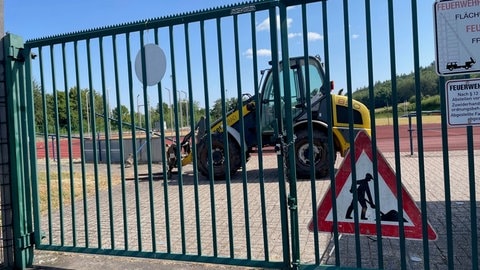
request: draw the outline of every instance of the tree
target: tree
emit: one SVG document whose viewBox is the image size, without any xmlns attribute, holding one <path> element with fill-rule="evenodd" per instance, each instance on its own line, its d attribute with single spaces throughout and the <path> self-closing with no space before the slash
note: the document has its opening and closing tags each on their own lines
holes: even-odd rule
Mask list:
<svg viewBox="0 0 480 270">
<path fill-rule="evenodd" d="M 415 73 L 397 75 L 397 93 L 396 100 L 399 102 L 410 100 L 417 95 L 417 87 L 420 92 L 421 98 L 431 96 L 438 95 L 438 76 L 435 71 L 435 63 L 433 63 L 428 66 L 420 68 L 420 85 L 415 85 Z M 390 79 L 382 82 L 378 81 L 374 83 L 374 103 L 376 108 L 395 105 L 396 104 L 392 104 L 392 89 Z M 368 87 L 362 87 L 353 93 L 353 98 L 367 105 L 371 104 L 370 103 L 369 91 Z"/>
<path fill-rule="evenodd" d="M 111 113 L 111 117 L 117 121 L 112 121 L 111 125 L 113 129 L 119 129 L 120 119 L 123 124 L 122 125 L 122 129 L 131 129 L 130 124 L 129 126 L 130 118 L 130 113 L 127 107 L 123 105 L 120 106 L 113 109 Z"/>
<path fill-rule="evenodd" d="M 182 119 L 184 128 L 186 126 L 190 126 L 190 122 L 193 114 L 193 119 L 194 125 L 199 122 L 200 117 L 205 116 L 205 109 L 200 107 L 198 101 L 193 101 L 193 113 L 190 112 L 190 103 L 186 101 L 178 104 L 177 109 L 178 107 L 178 113 L 180 113 L 179 106 L 182 105 L 182 117 L 178 116 L 178 120 Z M 160 110 L 160 106 L 161 105 L 157 104 L 155 111 L 152 112 L 152 120 L 154 119 L 159 122 L 162 118 L 166 125 L 168 130 L 169 129 L 175 128 L 175 122 L 173 118 L 174 116 L 173 112 L 173 108 L 170 108 L 168 104 L 163 103 Z M 188 114 L 188 119 L 186 118 Z M 185 110 L 188 109 L 188 111 Z"/>
<path fill-rule="evenodd" d="M 172 116 L 173 118 L 173 112 L 172 110 L 167 103 L 162 103 L 162 106 L 158 103 L 155 110 L 154 111 L 155 118 L 157 122 L 160 122 L 162 119 L 163 117 L 163 121 L 166 122 L 167 128 L 168 129 L 172 129 L 174 124 L 173 121 Z"/>
<path fill-rule="evenodd" d="M 32 82 L 33 94 L 34 109 L 35 123 L 35 127 L 37 132 L 44 132 L 43 128 L 45 121 L 43 114 L 43 97 L 41 89 L 41 86 L 35 81 Z"/>
<path fill-rule="evenodd" d="M 223 118 L 222 117 L 222 100 L 221 98 L 216 100 L 213 106 L 210 110 L 210 116 L 212 121 Z M 225 99 L 225 105 L 226 111 L 228 114 L 228 112 L 237 108 L 237 97 L 233 97 L 229 99 Z"/>
<path fill-rule="evenodd" d="M 198 123 L 201 117 L 204 117 L 206 112 L 205 113 L 205 108 L 200 108 L 200 106 L 198 101 L 194 101 L 193 104 L 193 108 L 194 112 L 193 115 L 194 123 Z"/>
</svg>

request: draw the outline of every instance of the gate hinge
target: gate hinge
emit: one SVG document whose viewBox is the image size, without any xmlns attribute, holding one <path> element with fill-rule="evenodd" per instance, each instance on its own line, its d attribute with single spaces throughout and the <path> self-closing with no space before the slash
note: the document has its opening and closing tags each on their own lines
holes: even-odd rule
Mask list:
<svg viewBox="0 0 480 270">
<path fill-rule="evenodd" d="M 17 248 L 22 249 L 26 249 L 33 246 L 35 243 L 35 234 L 36 233 L 32 232 L 17 238 L 16 244 Z"/>
<path fill-rule="evenodd" d="M 295 198 L 290 195 L 289 194 L 287 201 L 288 205 L 290 210 L 296 210 L 297 208 L 297 202 L 296 198 Z"/>
<path fill-rule="evenodd" d="M 24 48 L 19 48 L 11 46 L 10 49 L 9 55 L 8 56 L 12 58 L 15 61 L 21 62 L 25 62 L 25 57 L 23 51 L 24 53 Z"/>
</svg>

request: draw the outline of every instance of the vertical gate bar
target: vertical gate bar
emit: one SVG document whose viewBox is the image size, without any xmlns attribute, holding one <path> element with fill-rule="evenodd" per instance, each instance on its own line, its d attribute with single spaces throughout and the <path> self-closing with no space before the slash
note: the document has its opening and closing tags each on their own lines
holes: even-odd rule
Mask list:
<svg viewBox="0 0 480 270">
<path fill-rule="evenodd" d="M 68 87 L 66 52 L 65 50 L 66 44 L 62 42 L 62 53 L 63 71 L 65 94 L 66 106 L 67 128 L 68 145 L 69 161 L 70 195 L 70 204 L 72 216 L 72 239 L 75 243 L 76 239 L 76 230 L 75 226 L 76 222 L 75 199 L 74 172 L 72 150 L 72 130 L 71 126 L 70 97 Z M 79 92 L 77 88 L 77 97 Z"/>
<path fill-rule="evenodd" d="M 208 85 L 206 81 L 206 67 L 207 65 L 204 52 L 206 51 L 205 46 L 205 37 L 202 33 L 204 26 L 204 22 L 200 20 L 200 30 L 202 57 L 202 66 L 203 76 L 204 90 L 205 112 L 205 121 L 206 131 L 204 137 L 207 140 L 205 141 L 207 148 L 208 169 L 210 190 L 211 190 L 214 183 L 213 175 L 214 175 L 213 171 L 212 152 L 212 142 L 211 129 L 208 127 L 211 127 L 210 107 L 209 102 Z M 210 192 L 210 197 L 211 209 L 214 201 L 212 197 L 213 192 Z M 233 239 L 229 239 L 232 241 L 233 243 Z M 212 228 L 213 233 L 214 228 Z"/>
<path fill-rule="evenodd" d="M 281 102 L 280 95 L 279 58 L 277 53 L 279 49 L 277 41 L 278 37 L 277 33 L 276 10 L 274 6 L 269 9 L 269 19 L 271 47 L 272 55 L 272 72 L 275 106 L 275 111 L 277 120 L 274 126 L 274 130 L 278 145 L 282 148 L 281 142 L 282 142 L 281 134 L 283 131 L 282 113 L 280 104 Z M 281 206 L 280 209 L 281 226 L 282 230 L 283 262 L 286 265 L 290 266 L 291 261 L 290 252 L 290 244 L 288 222 L 286 186 L 285 179 L 285 169 L 283 165 L 284 154 L 282 149 L 282 155 L 277 155 L 277 160 L 279 179 L 279 201 Z"/>
<path fill-rule="evenodd" d="M 468 157 L 469 179 L 470 203 L 471 238 L 472 247 L 471 247 L 472 269 L 477 270 L 479 269 L 478 250 L 478 244 L 477 209 L 476 192 L 475 169 L 474 142 L 473 133 L 473 126 L 467 126 L 467 141 Z"/>
<path fill-rule="evenodd" d="M 234 31 L 235 55 L 236 72 L 237 90 L 237 109 L 239 114 L 241 155 L 241 160 L 242 164 L 246 164 L 246 152 L 244 122 L 243 113 L 242 106 L 243 108 L 242 95 L 241 73 L 240 58 L 240 53 L 238 21 L 238 15 L 233 15 Z M 247 259 L 251 260 L 251 252 L 250 225 L 249 216 L 248 193 L 248 181 L 245 166 L 242 166 L 242 177 L 243 195 L 244 205 L 245 231 L 246 249 L 247 255 Z"/>
<path fill-rule="evenodd" d="M 303 72 L 305 82 L 303 84 L 305 88 L 305 101 L 307 108 L 307 121 L 308 141 L 309 149 L 314 149 L 313 140 L 312 135 L 313 137 L 312 113 L 311 112 L 311 98 L 310 100 L 311 92 L 310 76 L 309 57 L 310 53 L 308 47 L 308 33 L 306 13 L 306 4 L 301 4 L 302 30 L 303 56 L 303 60 L 305 63 L 305 69 Z M 312 202 L 315 202 L 316 202 L 315 181 L 316 183 L 315 166 L 310 166 L 310 180 L 312 195 Z M 309 160 L 314 161 L 314 151 L 309 151 Z M 315 253 L 320 251 L 316 248 Z M 318 224 L 316 222 L 316 218 L 313 224 Z M 303 78 L 299 78 L 299 80 L 303 80 Z M 312 203 L 313 207 L 316 203 Z M 300 89 L 301 92 L 304 89 Z"/>
<path fill-rule="evenodd" d="M 186 254 L 186 246 L 185 223 L 185 219 L 184 198 L 183 183 L 182 162 L 180 158 L 177 159 L 178 179 L 179 208 L 179 213 L 181 232 L 181 238 L 182 254 Z M 170 45 L 171 59 L 172 81 L 172 86 L 174 105 L 175 111 L 177 111 L 178 101 L 176 93 L 177 91 L 176 78 L 175 57 L 174 34 L 174 30 L 172 25 L 169 26 Z M 179 126 L 181 126 L 177 114 L 175 114 L 175 119 L 176 127 L 175 127 L 177 147 L 176 148 L 176 156 L 181 158 L 180 133 Z"/>
<path fill-rule="evenodd" d="M 300 256 L 298 218 L 298 206 L 297 183 L 295 153 L 295 137 L 293 128 L 292 111 L 291 109 L 285 110 L 285 118 L 286 122 L 285 126 L 287 141 L 287 146 L 288 168 L 287 175 L 289 182 L 288 207 L 290 211 L 290 221 L 291 227 L 290 231 L 291 245 L 291 267 L 294 269 L 298 269 L 300 265 Z M 283 78 L 284 92 L 285 108 L 292 108 L 292 92 L 290 78 L 290 69 L 287 22 L 287 7 L 281 2 L 279 6 L 280 26 L 280 37 L 282 49 L 282 62 Z M 304 64 L 308 70 L 308 62 Z"/>
<path fill-rule="evenodd" d="M 43 141 L 45 152 L 45 165 L 46 173 L 45 177 L 47 192 L 47 202 L 48 224 L 48 243 L 51 245 L 53 241 L 52 234 L 52 216 L 51 194 L 51 190 L 50 167 L 50 157 L 48 139 L 48 128 L 47 107 L 45 89 L 45 80 L 43 56 L 43 47 L 39 47 L 39 64 L 41 89 L 42 103 L 43 129 L 44 137 Z M 41 224 L 36 224 L 39 226 Z"/>
<path fill-rule="evenodd" d="M 166 164 L 164 164 L 163 167 L 163 176 L 164 182 L 163 180 L 164 201 L 164 205 L 165 231 L 166 247 L 166 251 L 167 253 L 171 253 L 171 248 L 170 221 L 169 192 L 169 188 Z M 163 158 L 166 158 L 165 154 Z M 162 143 L 162 145 L 164 141 L 163 139 Z M 173 109 L 173 107 L 169 109 Z M 173 125 L 171 128 L 173 129 Z"/>
<path fill-rule="evenodd" d="M 32 53 L 30 48 L 24 50 L 25 52 L 26 59 L 25 66 L 26 98 L 27 121 L 28 123 L 26 127 L 27 129 L 29 141 L 28 150 L 28 166 L 30 176 L 28 177 L 32 180 L 28 182 L 27 180 L 28 188 L 32 194 L 27 197 L 27 205 L 31 205 L 32 209 L 27 209 L 30 213 L 27 212 L 27 228 L 28 232 L 34 232 L 35 242 L 36 243 L 41 243 L 41 238 L 37 236 L 41 233 L 35 233 L 40 231 L 36 229 L 38 228 L 35 223 L 39 222 L 39 212 L 40 214 L 39 205 L 38 175 L 37 164 L 37 148 L 36 131 L 35 114 L 34 110 L 35 106 L 34 101 L 34 93 L 32 77 L 32 63 L 31 58 Z M 4 259 L 4 265 L 6 260 Z"/>
<path fill-rule="evenodd" d="M 197 236 L 197 254 L 200 255 L 202 254 L 202 238 L 200 220 L 200 198 L 198 188 L 199 187 L 198 180 L 198 170 L 194 169 L 193 172 L 194 193 L 195 209 L 196 234 Z M 192 71 L 190 53 L 190 39 L 188 33 L 189 23 L 184 24 L 185 44 L 186 50 L 187 72 L 187 76 L 188 94 L 190 100 L 193 96 L 192 83 Z M 195 132 L 195 128 L 193 106 L 193 102 L 188 102 L 189 106 L 187 110 L 190 110 L 192 116 L 190 119 L 190 123 L 187 123 L 192 133 Z M 196 158 L 196 147 L 195 136 L 191 136 L 192 144 L 192 155 Z M 192 162 L 194 167 L 192 168 L 197 168 L 197 159 L 193 158 Z"/>
<path fill-rule="evenodd" d="M 209 184 L 210 192 L 210 205 L 212 228 L 212 246 L 215 256 L 217 256 L 218 252 L 217 236 L 216 215 L 215 196 L 213 166 L 213 162 L 209 162 L 209 166 L 210 178 Z M 203 85 L 205 93 L 205 104 L 209 104 L 208 89 L 208 76 L 206 48 L 205 27 L 204 20 L 200 20 L 200 25 L 201 51 L 202 57 Z M 207 110 L 205 110 L 207 117 L 207 125 L 206 126 L 208 131 L 207 134 L 210 134 L 210 126 L 208 105 L 206 105 Z M 211 147 L 211 136 L 208 143 L 209 147 L 208 146 L 209 156 L 209 160 L 212 160 Z"/>
<path fill-rule="evenodd" d="M 142 239 L 138 236 L 141 235 L 141 227 L 138 221 L 140 220 L 140 209 L 138 201 L 138 166 L 137 151 L 136 132 L 137 128 L 136 123 L 135 110 L 133 90 L 133 85 L 132 62 L 130 40 L 130 33 L 126 33 L 126 46 L 127 56 L 128 78 L 128 84 L 130 107 L 130 117 L 131 125 L 132 143 L 132 147 L 134 163 L 133 165 L 134 171 L 134 177 L 135 185 L 134 183 L 136 220 L 137 220 L 136 226 L 137 228 L 137 243 L 139 250 L 142 245 Z M 125 249 L 129 250 L 129 242 L 127 237 L 125 245 Z M 127 220 L 124 225 L 127 229 Z"/>
<path fill-rule="evenodd" d="M 167 150 L 166 145 L 165 126 L 163 125 L 164 121 L 163 101 L 162 88 L 161 81 L 157 84 L 160 108 L 160 114 L 161 148 L 162 153 L 164 153 L 162 156 L 163 184 L 164 198 L 165 224 L 166 237 L 167 249 L 167 253 L 170 253 L 170 245 L 169 224 L 168 219 L 169 221 L 168 192 L 168 174 L 167 161 L 168 157 L 166 155 Z M 158 28 L 155 28 L 154 32 L 154 36 L 155 44 L 159 45 L 159 41 Z"/>
<path fill-rule="evenodd" d="M 307 11 L 306 4 L 301 4 L 302 20 L 302 27 L 303 45 L 305 68 L 305 86 L 306 92 L 305 94 L 308 113 L 307 112 L 308 131 L 309 149 L 313 149 L 313 130 L 311 108 L 312 108 L 311 99 L 309 98 L 311 94 L 310 89 L 310 69 L 308 65 L 309 57 L 308 37 L 307 20 Z M 312 224 L 318 224 L 318 216 L 316 206 L 317 199 L 316 192 L 316 183 L 315 166 L 310 166 L 310 174 L 311 178 L 310 180 L 312 215 Z M 316 265 L 320 264 L 320 247 L 318 233 L 318 225 L 313 226 L 314 231 L 313 235 L 314 239 L 314 245 L 315 263 Z M 314 160 L 314 151 L 309 151 L 309 160 Z"/>
<path fill-rule="evenodd" d="M 344 0 L 343 5 L 344 29 L 345 50 L 346 62 L 346 69 L 347 89 L 348 103 L 349 137 L 350 151 L 351 177 L 351 188 L 353 196 L 353 204 L 358 205 L 358 197 L 356 181 L 357 181 L 357 173 L 356 166 L 354 140 L 355 142 L 353 109 L 352 86 L 351 61 L 350 50 L 350 32 L 348 0 Z M 360 236 L 360 230 L 358 212 L 358 207 L 354 207 L 354 217 L 355 239 L 356 261 L 356 266 L 361 269 L 362 262 Z"/>
<path fill-rule="evenodd" d="M 300 262 L 299 235 L 298 224 L 298 209 L 297 184 L 295 154 L 295 143 L 293 127 L 292 113 L 292 109 L 286 109 L 285 112 L 285 126 L 287 144 L 286 157 L 288 157 L 287 164 L 288 167 L 287 172 L 289 192 L 287 196 L 287 204 L 289 209 L 291 226 L 290 230 L 291 252 L 291 267 L 294 269 L 298 269 Z M 283 83 L 285 108 L 292 108 L 292 92 L 290 80 L 290 67 L 289 52 L 286 5 L 281 0 L 278 9 L 279 7 L 280 27 L 280 38 L 282 50 L 281 50 L 283 77 L 281 83 Z"/>
<path fill-rule="evenodd" d="M 329 166 L 330 178 L 330 185 L 332 197 L 333 228 L 333 235 L 335 258 L 335 266 L 339 267 L 341 258 L 340 255 L 339 234 L 338 227 L 338 212 L 336 199 L 335 174 L 335 166 L 334 162 L 330 162 Z M 325 80 L 330 83 L 330 70 L 329 65 L 330 61 L 329 50 L 328 19 L 327 1 L 322 1 L 322 21 L 323 29 L 322 29 L 324 37 L 323 42 L 324 49 L 325 69 Z M 328 121 L 327 125 L 332 126 L 333 120 L 333 115 L 332 100 L 331 95 L 327 94 L 326 97 L 326 116 Z M 328 134 L 328 138 L 329 160 L 334 161 L 336 153 L 331 150 L 334 150 L 333 136 L 333 131 L 330 127 L 327 132 Z M 318 233 L 318 229 L 315 225 L 315 232 Z M 320 257 L 316 257 L 316 261 L 320 261 Z"/>
<path fill-rule="evenodd" d="M 133 176 L 135 180 L 134 188 L 135 192 L 135 212 L 137 222 L 140 218 L 140 213 L 139 211 L 137 191 L 138 185 L 138 172 L 137 163 L 138 165 L 137 156 L 137 127 L 135 113 L 135 107 L 133 93 L 133 88 L 132 59 L 130 45 L 130 33 L 126 33 L 125 38 L 125 44 L 127 51 L 127 60 L 128 82 L 128 89 L 130 105 L 130 123 L 132 123 L 130 131 L 132 135 L 132 142 L 133 164 Z M 138 247 L 142 247 L 142 241 L 141 237 L 138 237 L 141 233 L 141 226 L 139 230 L 138 221 L 137 223 L 137 243 Z M 125 249 L 129 250 L 129 238 L 125 238 Z M 125 228 L 128 228 L 128 219 L 125 219 Z"/>
<path fill-rule="evenodd" d="M 200 220 L 200 196 L 199 191 L 198 172 L 196 145 L 196 139 L 194 135 L 195 129 L 195 124 L 193 103 L 192 72 L 191 64 L 190 47 L 191 46 L 189 36 L 189 25 L 187 22 L 184 26 L 184 32 L 186 48 L 186 65 L 189 102 L 188 101 L 189 106 L 188 110 L 190 111 L 190 123 L 186 124 L 190 126 L 191 138 L 192 142 L 191 147 L 192 155 L 194 158 L 192 160 L 194 170 L 193 173 L 194 192 L 195 214 L 196 226 L 197 248 L 197 254 L 200 255 L 202 254 L 201 227 Z M 214 256 L 217 256 L 216 249 L 214 249 Z"/>
<path fill-rule="evenodd" d="M 106 156 L 107 181 L 108 203 L 110 234 L 111 248 L 113 249 L 115 245 L 115 234 L 113 218 L 113 204 L 112 190 L 111 167 L 111 156 L 110 133 L 110 103 L 108 99 L 109 97 L 108 93 L 106 90 L 105 69 L 104 46 L 103 37 L 99 37 L 100 60 L 101 79 L 102 87 L 103 114 L 104 130 L 104 136 Z"/>
<path fill-rule="evenodd" d="M 38 232 L 34 234 L 35 239 L 35 243 L 41 244 L 42 236 L 40 232 L 40 200 L 38 174 L 37 160 L 38 161 L 37 151 L 36 128 L 34 108 L 41 108 L 41 104 L 35 104 L 34 91 L 31 78 L 32 78 L 32 58 L 29 58 L 26 64 L 26 72 L 27 85 L 28 83 L 27 89 L 31 89 L 33 91 L 28 95 L 28 99 L 27 110 L 29 111 L 30 125 L 29 131 L 30 143 L 30 164 L 32 180 L 31 186 L 32 188 L 32 195 L 33 217 L 33 232 Z M 27 55 L 31 54 L 30 48 Z M 46 194 L 42 194 L 43 196 Z"/>
<path fill-rule="evenodd" d="M 231 178 L 229 173 L 227 173 L 225 181 L 226 181 L 227 210 L 228 225 L 229 245 L 229 250 L 230 258 L 234 258 L 234 242 L 233 221 L 232 210 L 231 187 Z M 225 79 L 224 75 L 223 52 L 223 48 L 221 40 L 222 35 L 221 24 L 221 18 L 216 18 L 217 39 L 217 43 L 219 62 L 219 71 L 221 95 L 222 104 L 225 104 Z M 227 131 L 227 121 L 225 116 L 227 112 L 226 106 L 222 106 L 222 122 L 223 130 Z M 228 172 L 230 170 L 230 163 L 227 159 L 226 167 Z M 228 151 L 227 147 L 224 148 Z M 226 136 L 224 136 L 226 142 Z"/>
<path fill-rule="evenodd" d="M 89 113 L 89 118 L 91 122 L 92 138 L 93 159 L 94 163 L 94 171 L 95 199 L 97 230 L 97 247 L 101 247 L 101 233 L 102 235 L 101 226 L 100 201 L 99 196 L 99 187 L 98 166 L 97 143 L 97 139 L 95 135 L 97 133 L 96 128 L 96 122 L 95 99 L 94 101 L 95 91 L 93 85 L 92 65 L 91 44 L 91 39 L 87 39 L 87 60 L 88 72 L 89 94 L 89 103 L 91 106 Z"/>
<path fill-rule="evenodd" d="M 425 175 L 425 160 L 423 140 L 423 122 L 421 100 L 421 82 L 420 78 L 419 45 L 418 22 L 417 0 L 411 0 L 412 18 L 412 24 L 413 44 L 415 84 L 416 102 L 417 134 L 419 179 L 419 184 L 422 218 L 422 236 L 424 263 L 424 269 L 430 269 L 430 257 L 428 237 L 427 203 Z"/>
<path fill-rule="evenodd" d="M 391 81 L 392 95 L 393 129 L 395 156 L 396 185 L 397 193 L 397 205 L 399 217 L 399 230 L 400 252 L 401 269 L 406 269 L 406 246 L 404 227 L 404 217 L 402 189 L 401 162 L 399 138 L 399 131 L 397 97 L 397 81 L 395 51 L 395 40 L 394 17 L 393 1 L 389 0 L 388 5 L 389 38 L 390 56 Z"/>
<path fill-rule="evenodd" d="M 447 253 L 448 269 L 454 269 L 453 238 L 452 213 L 451 204 L 450 181 L 449 156 L 447 122 L 444 120 L 447 119 L 445 90 L 445 77 L 441 76 L 439 78 L 439 89 L 441 104 L 441 117 L 442 139 L 443 166 L 444 178 L 445 213 L 446 222 L 447 242 Z"/>
<path fill-rule="evenodd" d="M 159 101 L 158 104 L 159 104 L 158 111 L 159 109 L 160 132 L 160 150 L 162 154 L 162 171 L 164 186 L 164 200 L 167 200 L 168 196 L 168 176 L 167 161 L 168 157 L 166 155 L 167 151 L 166 142 L 165 143 L 166 138 L 165 133 L 166 131 L 164 123 L 163 97 L 162 92 L 162 86 L 161 79 L 157 85 L 157 89 Z M 159 41 L 158 28 L 154 28 L 154 43 L 160 47 Z M 164 202 L 165 208 L 168 208 L 168 202 Z M 168 226 L 166 226 L 166 231 L 168 235 Z M 153 251 L 155 252 L 157 251 L 156 246 Z M 165 209 L 165 212 L 168 213 L 168 209 Z"/>
<path fill-rule="evenodd" d="M 124 249 L 127 250 L 128 234 L 127 202 L 126 197 L 125 169 L 124 161 L 125 159 L 124 151 L 123 134 L 123 113 L 121 107 L 122 106 L 121 99 L 119 80 L 118 68 L 117 35 L 113 35 L 112 38 L 113 60 L 114 62 L 114 72 L 115 88 L 117 108 L 117 121 L 119 141 L 120 160 L 121 184 L 122 210 L 123 226 L 124 236 Z M 113 244 L 112 249 L 116 248 L 115 244 Z"/>
<path fill-rule="evenodd" d="M 264 173 L 263 160 L 263 147 L 258 147 L 257 151 L 258 159 L 258 176 L 259 180 L 260 192 L 260 198 L 262 218 L 263 245 L 264 251 L 264 257 L 265 261 L 269 261 L 269 249 L 267 219 L 266 203 L 265 188 Z M 261 103 L 259 89 L 258 67 L 256 33 L 256 27 L 255 12 L 251 11 L 250 16 L 251 20 L 252 48 L 253 79 L 255 102 L 255 112 L 257 116 L 261 115 Z M 258 145 L 263 145 L 262 138 L 263 133 L 262 128 L 261 121 L 257 121 L 256 124 L 257 134 L 256 138 L 257 138 Z"/>
<path fill-rule="evenodd" d="M 149 99 L 147 91 L 147 77 L 146 59 L 144 45 L 144 31 L 140 31 L 140 40 L 142 63 L 143 91 L 145 118 L 146 139 L 147 155 L 147 166 L 148 172 L 149 190 L 150 222 L 151 236 L 153 251 L 156 252 L 155 219 L 154 196 L 153 188 L 152 165 L 152 160 L 151 141 L 152 137 L 150 119 L 150 108 Z"/>
<path fill-rule="evenodd" d="M 80 74 L 78 54 L 78 43 L 76 40 L 74 43 L 74 53 L 75 69 L 75 73 L 76 87 L 78 92 L 77 99 L 78 117 L 79 121 L 80 139 L 81 163 L 82 180 L 83 206 L 84 217 L 83 219 L 85 239 L 88 239 L 88 212 L 87 208 L 88 206 L 86 198 L 86 172 L 85 163 L 86 159 L 85 154 L 85 140 L 83 122 L 83 114 L 82 97 L 80 83 Z M 73 241 L 73 246 L 76 247 L 77 245 L 77 240 L 75 237 Z M 85 102 L 87 102 L 87 96 L 85 96 Z M 88 114 L 86 114 L 87 120 L 88 122 Z"/>
<path fill-rule="evenodd" d="M 50 61 L 51 67 L 52 87 L 54 102 L 54 108 L 55 118 L 54 122 L 55 128 L 55 132 L 57 155 L 57 172 L 58 176 L 57 176 L 59 208 L 60 236 L 61 245 L 64 246 L 64 224 L 63 211 L 64 213 L 63 204 L 63 197 L 62 178 L 61 157 L 60 155 L 61 151 L 60 144 L 59 125 L 58 92 L 56 85 L 55 67 L 54 52 L 54 45 L 50 45 Z"/>
<path fill-rule="evenodd" d="M 378 153 L 377 148 L 375 109 L 375 101 L 373 67 L 373 55 L 372 34 L 371 9 L 370 0 L 365 0 L 366 35 L 367 37 L 367 60 L 368 80 L 369 90 L 371 130 L 372 148 L 372 156 L 376 157 Z M 377 251 L 378 255 L 377 260 L 379 270 L 384 268 L 383 253 L 383 244 L 381 220 L 380 212 L 381 206 L 379 190 L 380 190 L 379 181 L 373 181 L 374 185 L 374 197 L 376 208 L 375 212 L 377 236 Z M 378 160 L 374 158 L 372 162 L 373 166 L 373 171 L 374 179 L 378 179 Z"/>
<path fill-rule="evenodd" d="M 228 112 L 226 100 L 227 100 L 224 79 L 223 54 L 223 50 L 220 31 L 221 31 L 220 21 L 221 19 L 217 17 L 217 36 L 219 59 L 219 71 L 221 78 L 221 92 L 220 90 L 221 98 L 221 104 L 220 108 L 221 112 L 221 118 L 223 131 L 224 149 L 224 155 L 229 157 L 230 156 L 228 136 L 230 135 L 226 131 L 228 130 L 227 115 Z M 225 173 L 225 178 L 227 198 L 227 208 L 229 220 L 228 221 L 229 227 L 230 253 L 230 257 L 234 259 L 234 249 L 233 226 L 232 210 L 231 191 L 231 177 L 230 173 Z M 230 172 L 230 160 L 231 159 L 227 158 L 225 164 L 225 171 Z"/>
</svg>

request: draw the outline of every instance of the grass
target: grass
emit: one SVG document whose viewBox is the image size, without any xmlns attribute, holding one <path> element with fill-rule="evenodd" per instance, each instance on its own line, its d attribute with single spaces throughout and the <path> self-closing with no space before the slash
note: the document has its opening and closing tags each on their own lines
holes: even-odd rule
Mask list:
<svg viewBox="0 0 480 270">
<path fill-rule="evenodd" d="M 441 116 L 439 115 L 425 115 L 423 116 L 422 117 L 422 123 L 425 124 L 436 123 L 440 123 L 441 121 Z M 376 117 L 375 120 L 377 126 L 389 125 L 393 125 L 393 118 L 384 115 L 383 117 Z M 397 120 L 399 120 L 399 125 L 408 125 L 408 117 L 401 117 Z M 417 123 L 417 119 L 416 117 L 412 117 L 412 124 L 416 124 Z"/>
<path fill-rule="evenodd" d="M 392 106 L 387 107 L 375 108 L 375 117 L 376 125 L 380 126 L 385 125 L 393 125 L 392 109 L 393 110 Z M 398 115 L 400 116 L 398 119 L 400 125 L 408 125 L 408 117 L 403 117 L 401 116 L 406 115 L 409 113 L 414 113 L 415 111 L 408 108 L 411 106 L 409 103 L 405 103 L 398 106 Z M 431 113 L 425 110 L 422 116 L 422 123 L 425 124 L 437 123 L 441 123 L 441 116 L 437 113 Z M 417 124 L 417 119 L 414 115 L 411 119 L 413 124 Z"/>
<path fill-rule="evenodd" d="M 69 172 L 62 172 L 59 178 L 57 172 L 50 172 L 50 177 L 47 178 L 46 172 L 38 173 L 38 186 L 40 203 L 39 201 L 40 212 L 44 212 L 48 210 L 49 204 L 52 209 L 58 209 L 61 201 L 62 201 L 63 205 L 69 205 L 72 201 L 72 197 L 76 200 L 83 199 L 84 190 L 88 197 L 89 196 L 95 193 L 95 185 L 97 181 L 100 192 L 108 188 L 108 178 L 103 174 L 98 176 L 96 181 L 94 173 L 86 173 L 85 178 L 85 185 L 83 182 L 83 178 L 81 172 L 75 172 L 71 176 Z M 121 180 L 117 177 L 111 177 L 112 186 L 117 185 Z M 73 187 L 73 197 L 71 193 Z M 59 188 L 61 186 L 61 194 Z"/>
</svg>

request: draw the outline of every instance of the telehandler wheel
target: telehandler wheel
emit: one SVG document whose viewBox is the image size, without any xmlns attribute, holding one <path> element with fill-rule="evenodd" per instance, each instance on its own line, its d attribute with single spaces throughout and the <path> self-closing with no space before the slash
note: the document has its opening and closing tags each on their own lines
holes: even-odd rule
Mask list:
<svg viewBox="0 0 480 270">
<path fill-rule="evenodd" d="M 296 133 L 297 138 L 295 142 L 296 168 L 296 172 L 297 178 L 304 179 L 310 178 L 310 169 L 311 165 L 310 156 L 310 150 L 308 132 L 307 130 L 301 130 Z M 328 158 L 328 153 L 327 136 L 323 132 L 315 131 L 313 133 L 313 153 L 315 165 L 315 174 L 316 178 L 321 178 L 328 174 L 329 167 Z"/>
<path fill-rule="evenodd" d="M 214 179 L 217 180 L 224 180 L 226 177 L 226 165 L 227 163 L 224 148 L 224 142 L 222 133 L 216 133 L 211 135 L 212 141 L 212 160 Z M 200 141 L 197 148 L 198 165 L 198 169 L 203 176 L 209 177 L 208 169 L 209 165 L 208 150 L 207 136 L 204 136 Z M 228 136 L 228 140 L 230 161 L 230 175 L 234 175 L 238 170 L 241 166 L 241 151 L 240 147 L 236 141 L 230 136 Z"/>
</svg>

